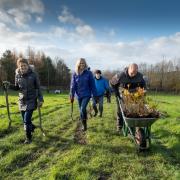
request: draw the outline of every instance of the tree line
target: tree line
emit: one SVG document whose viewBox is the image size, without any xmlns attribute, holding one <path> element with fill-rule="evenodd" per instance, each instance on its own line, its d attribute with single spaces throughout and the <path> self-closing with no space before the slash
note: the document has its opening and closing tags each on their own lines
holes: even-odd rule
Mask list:
<svg viewBox="0 0 180 180">
<path fill-rule="evenodd" d="M 144 78 L 147 84 L 147 88 L 150 90 L 161 91 L 177 93 L 180 93 L 180 57 L 179 59 L 171 60 L 166 60 L 164 57 L 162 61 L 155 64 L 150 64 L 144 63 L 138 64 L 139 70 L 144 76 Z M 103 72 L 104 76 L 108 79 L 110 79 L 118 72 L 120 72 L 124 70 L 122 69 L 120 70 L 116 70 L 112 71 L 106 70 Z"/>
<path fill-rule="evenodd" d="M 14 84 L 15 77 L 16 63 L 18 58 L 23 57 L 28 57 L 29 64 L 33 67 L 38 74 L 42 87 L 48 91 L 52 89 L 58 89 L 65 90 L 69 89 L 70 80 L 71 78 L 71 74 L 70 70 L 61 58 L 57 57 L 56 58 L 52 60 L 52 58 L 48 56 L 46 56 L 44 52 L 39 51 L 35 52 L 32 48 L 28 47 L 27 51 L 25 56 L 23 53 L 16 54 L 18 53 L 15 51 L 6 50 L 2 55 L 0 59 L 0 82 L 5 81 L 3 80 L 9 81 Z"/>
<path fill-rule="evenodd" d="M 70 70 L 61 58 L 57 57 L 52 60 L 51 57 L 45 55 L 45 53 L 41 51 L 34 51 L 32 48 L 28 47 L 26 52 L 26 56 L 30 64 L 34 66 L 35 70 L 38 74 L 42 86 L 48 90 L 55 89 L 69 90 L 69 86 L 71 78 L 71 74 Z M 147 80 L 147 85 L 150 90 L 162 91 L 166 91 L 171 92 L 180 93 L 180 59 L 171 60 L 167 60 L 163 57 L 162 61 L 155 64 L 150 64 L 144 63 L 138 64 L 140 73 L 141 71 L 145 77 L 146 82 Z M 6 50 L 2 55 L 0 59 L 0 81 L 6 80 L 13 83 L 14 79 L 16 66 L 16 62 L 19 57 L 26 57 L 23 53 L 16 54 L 18 53 L 15 51 Z M 117 70 L 111 71 L 107 70 L 103 71 L 103 74 L 107 79 L 111 79 L 113 75 L 120 71 L 123 71 L 123 69 Z M 0 82 L 0 86 L 2 85 Z"/>
</svg>

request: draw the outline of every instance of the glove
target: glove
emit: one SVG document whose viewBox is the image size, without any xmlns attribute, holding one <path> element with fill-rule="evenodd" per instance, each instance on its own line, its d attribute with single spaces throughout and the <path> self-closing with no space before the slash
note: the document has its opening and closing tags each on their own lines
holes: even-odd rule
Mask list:
<svg viewBox="0 0 180 180">
<path fill-rule="evenodd" d="M 106 92 L 106 97 L 109 98 L 110 98 L 110 91 L 108 89 Z"/>
<path fill-rule="evenodd" d="M 120 94 L 119 91 L 115 91 L 114 94 L 115 92 L 115 96 L 120 98 Z"/>
<path fill-rule="evenodd" d="M 99 97 L 97 96 L 95 96 L 94 99 L 96 103 L 97 104 L 99 100 Z"/>
<path fill-rule="evenodd" d="M 70 102 L 73 103 L 74 101 L 74 97 L 70 97 Z"/>
<path fill-rule="evenodd" d="M 43 101 L 38 101 L 38 107 L 42 107 L 43 103 Z"/>
<path fill-rule="evenodd" d="M 2 83 L 3 87 L 3 90 L 7 90 L 9 88 L 10 84 L 11 83 L 7 81 L 3 81 Z"/>
</svg>

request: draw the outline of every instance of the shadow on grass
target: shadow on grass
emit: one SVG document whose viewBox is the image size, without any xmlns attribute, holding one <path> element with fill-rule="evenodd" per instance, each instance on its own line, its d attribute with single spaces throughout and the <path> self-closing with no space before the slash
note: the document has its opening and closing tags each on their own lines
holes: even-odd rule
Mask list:
<svg viewBox="0 0 180 180">
<path fill-rule="evenodd" d="M 7 129 L 4 129 L 0 131 L 0 138 L 3 138 L 9 135 L 9 134 L 16 133 L 14 132 L 19 131 L 19 127 L 15 126 L 17 127 L 14 126 L 9 128 L 7 126 Z"/>
<path fill-rule="evenodd" d="M 154 142 L 150 151 L 149 154 L 154 155 L 156 153 L 160 153 L 164 158 L 164 159 L 172 165 L 175 165 L 180 167 L 180 161 L 179 157 L 180 153 L 179 151 L 180 147 L 180 143 L 175 143 L 173 146 L 169 147 L 166 146 L 162 143 L 161 138 L 169 138 L 170 136 L 174 137 L 178 139 L 180 139 L 180 134 L 176 133 L 172 133 L 172 132 L 165 130 L 161 129 L 155 132 L 157 133 L 154 134 L 158 134 L 158 135 L 154 137 Z"/>
<path fill-rule="evenodd" d="M 63 138 L 60 136 L 72 126 L 71 122 L 66 122 L 68 123 L 64 124 L 62 128 L 60 128 L 60 133 L 59 133 L 56 135 L 52 135 L 48 134 L 47 136 L 42 138 L 41 136 L 34 137 L 33 144 L 35 144 L 35 148 L 34 146 L 33 149 L 31 145 L 23 145 L 21 140 L 18 139 L 18 141 L 13 143 L 19 144 L 21 146 L 30 146 L 31 150 L 26 152 L 22 151 L 22 153 L 21 153 L 15 157 L 13 161 L 5 167 L 3 168 L 2 166 L 3 171 L 7 172 L 7 173 L 15 171 L 19 168 L 22 168 L 26 166 L 30 163 L 36 160 L 41 156 L 47 151 L 50 157 L 51 156 L 56 152 L 59 151 L 63 152 L 71 148 L 74 143 L 73 139 Z M 5 148 L 1 150 L 4 151 L 8 148 L 7 147 L 3 147 Z"/>
</svg>

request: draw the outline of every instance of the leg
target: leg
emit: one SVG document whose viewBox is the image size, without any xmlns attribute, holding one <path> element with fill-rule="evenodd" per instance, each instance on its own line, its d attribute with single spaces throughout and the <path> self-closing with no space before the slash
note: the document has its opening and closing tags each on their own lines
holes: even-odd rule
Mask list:
<svg viewBox="0 0 180 180">
<path fill-rule="evenodd" d="M 120 107 L 119 102 L 116 96 L 117 110 L 117 122 L 116 126 L 117 124 L 117 129 L 118 131 L 122 128 L 123 124 L 123 120 L 122 113 Z"/>
<path fill-rule="evenodd" d="M 102 117 L 103 109 L 103 96 L 100 96 L 99 99 L 99 117 Z"/>
<path fill-rule="evenodd" d="M 86 98 L 82 98 L 82 101 L 80 110 L 81 114 L 81 118 L 83 126 L 83 130 L 86 131 L 87 129 L 87 113 L 86 109 L 89 101 L 90 99 L 90 97 L 84 97 Z"/>
<path fill-rule="evenodd" d="M 25 142 L 26 143 L 30 143 L 32 138 L 32 133 L 31 135 L 32 128 L 32 124 L 31 120 L 33 112 L 33 110 L 27 110 L 23 112 L 22 113 L 24 124 L 24 129 L 26 133 L 26 138 L 27 138 Z"/>
<path fill-rule="evenodd" d="M 81 106 L 82 102 L 82 98 L 77 100 L 79 101 L 78 102 L 80 114 L 80 121 L 82 119 Z"/>
<path fill-rule="evenodd" d="M 94 100 L 94 96 L 92 99 L 93 105 L 92 104 L 95 114 L 94 112 L 94 117 L 97 115 L 98 111 L 95 99 Z"/>
</svg>

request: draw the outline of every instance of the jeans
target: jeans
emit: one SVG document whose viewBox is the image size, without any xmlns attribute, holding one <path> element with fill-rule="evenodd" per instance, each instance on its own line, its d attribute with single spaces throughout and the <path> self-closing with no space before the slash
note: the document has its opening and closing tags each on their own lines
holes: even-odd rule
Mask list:
<svg viewBox="0 0 180 180">
<path fill-rule="evenodd" d="M 87 113 L 86 109 L 89 101 L 90 99 L 90 97 L 84 97 L 79 99 L 78 100 L 79 107 L 80 113 L 80 119 L 82 120 L 86 120 L 87 118 Z"/>
<path fill-rule="evenodd" d="M 28 110 L 24 111 L 21 111 L 21 113 L 23 120 L 24 125 L 24 129 L 26 132 L 27 137 L 30 139 L 31 139 L 31 132 L 33 128 L 32 121 L 31 120 L 33 112 L 33 110 Z"/>
<path fill-rule="evenodd" d="M 98 103 L 99 105 L 99 111 L 102 115 L 103 109 L 103 100 L 104 96 L 98 96 L 98 102 L 97 103 L 96 102 L 94 98 L 92 98 L 93 106 L 94 107 L 96 107 L 96 104 Z"/>
</svg>

